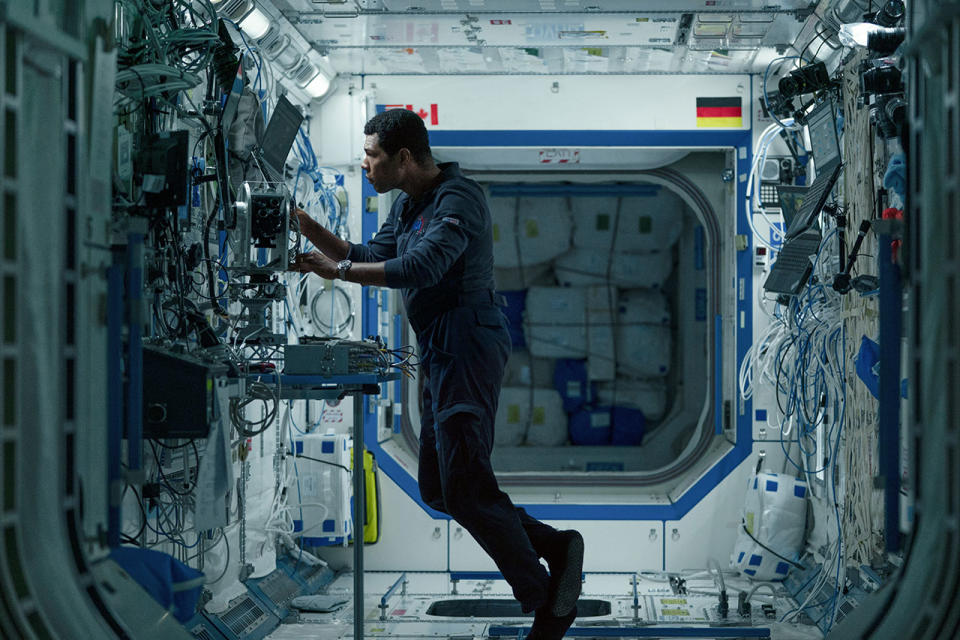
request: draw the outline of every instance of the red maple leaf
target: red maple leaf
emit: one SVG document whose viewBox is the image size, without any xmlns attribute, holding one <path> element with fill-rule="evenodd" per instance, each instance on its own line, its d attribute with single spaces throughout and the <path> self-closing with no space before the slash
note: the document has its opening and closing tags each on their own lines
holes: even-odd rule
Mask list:
<svg viewBox="0 0 960 640">
<path fill-rule="evenodd" d="M 417 111 L 417 115 L 419 115 L 422 119 L 426 119 L 430 114 L 430 113 L 422 108 L 421 109 Z"/>
</svg>

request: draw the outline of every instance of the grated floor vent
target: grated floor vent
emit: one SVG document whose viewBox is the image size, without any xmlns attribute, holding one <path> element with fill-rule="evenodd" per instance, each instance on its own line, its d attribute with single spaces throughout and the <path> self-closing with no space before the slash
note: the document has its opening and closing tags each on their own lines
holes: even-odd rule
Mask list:
<svg viewBox="0 0 960 640">
<path fill-rule="evenodd" d="M 443 600 L 432 603 L 425 613 L 428 615 L 446 617 L 475 617 L 480 618 L 513 617 L 534 617 L 534 612 L 523 613 L 519 602 L 515 600 L 499 599 L 458 599 L 456 600 Z M 610 615 L 612 611 L 610 601 L 590 599 L 581 599 L 577 602 L 578 618 L 603 616 Z"/>
</svg>

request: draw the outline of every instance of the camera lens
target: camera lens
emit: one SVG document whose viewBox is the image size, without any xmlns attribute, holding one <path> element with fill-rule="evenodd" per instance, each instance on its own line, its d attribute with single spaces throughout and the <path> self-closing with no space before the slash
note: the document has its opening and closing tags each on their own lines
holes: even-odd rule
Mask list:
<svg viewBox="0 0 960 640">
<path fill-rule="evenodd" d="M 887 65 L 868 69 L 861 73 L 860 79 L 861 93 L 887 93 L 898 92 L 902 90 L 901 73 L 897 68 L 891 65 Z"/>
<path fill-rule="evenodd" d="M 798 95 L 802 92 L 802 80 L 795 75 L 791 74 L 780 79 L 778 83 L 778 88 L 782 97 L 789 98 Z"/>
<path fill-rule="evenodd" d="M 903 0 L 888 0 L 876 14 L 874 20 L 876 24 L 886 27 L 894 27 L 902 20 L 905 10 L 905 6 Z"/>
</svg>

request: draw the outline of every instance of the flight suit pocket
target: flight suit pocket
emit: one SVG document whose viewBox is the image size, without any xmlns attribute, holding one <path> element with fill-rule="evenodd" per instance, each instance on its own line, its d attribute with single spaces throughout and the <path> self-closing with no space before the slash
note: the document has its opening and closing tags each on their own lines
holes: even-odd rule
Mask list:
<svg viewBox="0 0 960 640">
<path fill-rule="evenodd" d="M 488 308 L 481 308 L 475 309 L 476 321 L 479 326 L 497 328 L 502 326 L 503 320 L 502 314 L 497 308 L 492 307 Z"/>
</svg>

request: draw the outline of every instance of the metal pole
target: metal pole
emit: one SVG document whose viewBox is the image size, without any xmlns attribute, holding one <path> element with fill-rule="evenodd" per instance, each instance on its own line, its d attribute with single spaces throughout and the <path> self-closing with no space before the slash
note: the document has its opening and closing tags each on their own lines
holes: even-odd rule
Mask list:
<svg viewBox="0 0 960 640">
<path fill-rule="evenodd" d="M 353 506 L 354 576 L 354 640 L 363 640 L 364 603 L 363 580 L 363 556 L 365 509 L 364 459 L 365 449 L 364 445 L 363 396 L 362 391 L 358 391 L 353 394 L 354 409 L 353 414 L 353 487 L 354 491 Z"/>
</svg>

